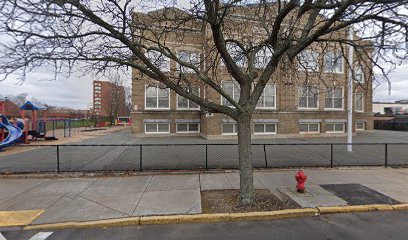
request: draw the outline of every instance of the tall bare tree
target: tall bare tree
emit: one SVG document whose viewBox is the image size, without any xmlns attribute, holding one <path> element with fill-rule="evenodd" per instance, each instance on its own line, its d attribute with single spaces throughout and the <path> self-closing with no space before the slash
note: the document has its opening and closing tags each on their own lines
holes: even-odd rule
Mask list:
<svg viewBox="0 0 408 240">
<path fill-rule="evenodd" d="M 130 67 L 171 89 L 178 94 L 195 102 L 208 111 L 225 114 L 236 120 L 238 127 L 240 178 L 240 195 L 242 203 L 250 203 L 254 200 L 250 122 L 258 101 L 267 83 L 276 79 L 279 73 L 289 76 L 300 74 L 305 82 L 305 74 L 295 73 L 293 65 L 306 49 L 315 48 L 323 50 L 328 46 L 346 51 L 351 46 L 361 53 L 363 63 L 370 67 L 375 66 L 385 74 L 384 63 L 394 64 L 406 58 L 406 49 L 408 22 L 407 10 L 408 0 L 285 0 L 265 1 L 215 0 L 193 1 L 181 6 L 172 6 L 172 1 L 153 1 L 136 2 L 132 0 L 113 1 L 105 0 L 94 1 L 66 0 L 3 0 L 1 4 L 0 21 L 0 38 L 5 40 L 0 47 L 0 72 L 5 77 L 19 72 L 24 80 L 27 73 L 41 66 L 54 67 L 55 71 L 104 71 L 109 68 Z M 168 47 L 167 40 L 176 38 L 179 43 L 196 31 L 205 32 L 207 48 L 199 62 L 179 56 L 174 48 Z M 194 94 L 185 84 L 191 78 L 182 73 L 182 68 L 209 89 L 221 95 L 226 104 L 210 101 L 205 97 Z M 234 80 L 239 90 L 239 96 L 233 96 L 223 88 L 217 78 L 219 64 L 224 65 L 228 73 Z M 167 73 L 160 68 L 163 57 L 176 62 L 181 71 Z M 259 51 L 264 51 L 267 57 L 262 66 L 255 66 Z M 347 32 L 352 26 L 357 40 L 349 40 Z M 87 67 L 80 69 L 76 68 L 79 62 L 85 63 Z M 157 58 L 148 55 L 152 50 L 159 53 Z M 310 77 L 323 82 L 317 73 Z M 356 62 L 347 62 L 352 67 Z M 371 69 L 370 80 L 374 79 Z"/>
<path fill-rule="evenodd" d="M 109 114 L 109 120 L 112 124 L 113 123 L 117 117 L 128 112 L 127 110 L 126 97 L 125 79 L 117 72 L 113 73 L 108 74 L 109 78 L 108 76 L 109 81 L 112 85 L 108 96 L 107 96 L 109 104 L 108 110 Z"/>
</svg>

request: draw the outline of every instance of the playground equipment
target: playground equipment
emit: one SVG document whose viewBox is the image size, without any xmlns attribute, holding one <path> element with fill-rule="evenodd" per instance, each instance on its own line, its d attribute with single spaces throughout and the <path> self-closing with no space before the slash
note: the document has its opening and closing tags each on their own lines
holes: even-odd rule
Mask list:
<svg viewBox="0 0 408 240">
<path fill-rule="evenodd" d="M 47 137 L 46 135 L 47 133 L 47 129 L 46 125 L 47 121 L 47 109 L 45 106 L 38 104 L 33 104 L 32 102 L 28 101 L 20 107 L 21 111 L 21 115 L 24 122 L 24 127 L 25 143 L 28 143 L 28 136 L 32 135 L 31 136 L 33 140 L 35 140 L 39 138 L 43 138 L 46 140 L 58 140 L 54 137 L 56 136 L 51 137 Z M 31 120 L 30 122 L 27 118 L 26 120 L 26 111 L 31 111 Z M 39 112 L 42 113 L 42 118 L 38 117 Z"/>
<path fill-rule="evenodd" d="M 6 147 L 14 144 L 19 141 L 23 134 L 21 127 L 23 127 L 21 121 L 17 123 L 21 123 L 16 126 L 15 126 L 9 122 L 8 118 L 5 116 L 0 114 L 0 128 L 2 131 L 2 138 L 0 144 L 0 150 L 1 150 Z M 4 140 L 4 129 L 8 130 L 8 135 L 6 136 Z"/>
<path fill-rule="evenodd" d="M 46 140 L 57 140 L 55 136 L 51 137 L 47 137 L 47 129 L 46 125 L 47 121 L 47 108 L 44 106 L 38 104 L 34 104 L 28 101 L 20 107 L 22 119 L 21 120 L 15 119 L 14 123 L 10 123 L 9 119 L 4 115 L 5 109 L 5 101 L 0 101 L 0 150 L 11 145 L 21 142 L 28 143 L 28 136 L 31 136 L 34 141 L 39 138 L 43 138 Z M 30 115 L 31 119 L 26 118 L 26 111 L 31 111 Z M 42 119 L 38 118 L 39 111 L 43 112 L 42 113 Z"/>
</svg>

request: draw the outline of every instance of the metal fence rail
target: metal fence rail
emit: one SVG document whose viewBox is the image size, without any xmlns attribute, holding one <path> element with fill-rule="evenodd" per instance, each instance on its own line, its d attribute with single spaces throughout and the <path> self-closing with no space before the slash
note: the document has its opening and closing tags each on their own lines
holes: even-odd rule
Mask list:
<svg viewBox="0 0 408 240">
<path fill-rule="evenodd" d="M 127 171 L 169 170 L 226 169 L 238 169 L 238 144 L 110 144 L 86 145 L 18 145 L 23 149 L 17 153 L 0 157 L 0 173 L 10 172 L 15 173 L 38 172 L 92 172 Z M 252 161 L 255 168 L 335 167 L 344 166 L 408 166 L 408 143 L 353 143 L 353 152 L 347 152 L 347 143 L 278 143 L 274 144 L 252 144 Z"/>
</svg>

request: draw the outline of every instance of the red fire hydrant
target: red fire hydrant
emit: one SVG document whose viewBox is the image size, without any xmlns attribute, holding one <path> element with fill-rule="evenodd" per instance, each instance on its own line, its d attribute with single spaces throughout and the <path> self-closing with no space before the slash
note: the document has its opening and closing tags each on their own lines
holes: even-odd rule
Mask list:
<svg viewBox="0 0 408 240">
<path fill-rule="evenodd" d="M 303 193 L 305 192 L 305 184 L 307 177 L 302 170 L 300 170 L 296 173 L 295 178 L 297 182 L 297 183 L 296 187 L 298 192 Z"/>
</svg>

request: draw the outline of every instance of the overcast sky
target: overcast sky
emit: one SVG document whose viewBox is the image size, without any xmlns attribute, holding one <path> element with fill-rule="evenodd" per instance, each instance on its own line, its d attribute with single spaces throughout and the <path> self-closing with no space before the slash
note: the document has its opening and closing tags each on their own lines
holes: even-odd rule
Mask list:
<svg viewBox="0 0 408 240">
<path fill-rule="evenodd" d="M 34 97 L 44 103 L 61 107 L 69 107 L 77 109 L 89 109 L 92 102 L 92 81 L 96 79 L 101 80 L 105 80 L 108 78 L 103 76 L 98 77 L 90 76 L 72 76 L 68 78 L 61 76 L 56 81 L 42 80 L 52 78 L 52 72 L 43 71 L 45 72 L 38 71 L 35 73 L 30 74 L 25 82 L 20 84 L 16 79 L 10 78 L 4 81 L 0 82 L 0 95 L 16 95 L 22 93 L 27 93 L 29 98 Z M 379 86 L 374 89 L 374 101 L 393 101 L 403 99 L 408 99 L 408 65 L 402 65 L 395 70 L 389 77 L 391 81 L 391 95 L 388 94 L 388 86 L 387 82 L 382 82 Z M 123 76 L 126 80 L 128 85 L 130 85 L 130 77 L 129 75 Z"/>
<path fill-rule="evenodd" d="M 86 76 L 80 75 L 73 75 L 68 78 L 67 77 L 59 76 L 57 80 L 48 80 L 53 78 L 53 73 L 49 71 L 38 71 L 35 73 L 31 73 L 25 82 L 21 83 L 18 80 L 11 77 L 10 78 L 0 82 L 0 95 L 6 96 L 9 95 L 17 95 L 21 93 L 27 93 L 29 99 L 34 97 L 43 103 L 60 107 L 68 107 L 76 109 L 89 109 L 92 105 L 92 84 L 93 80 L 108 80 L 108 77 L 104 76 L 94 76 L 90 75 Z M 130 76 L 124 76 L 127 83 L 125 85 L 130 87 Z"/>
</svg>

